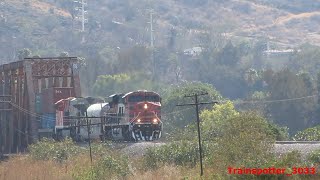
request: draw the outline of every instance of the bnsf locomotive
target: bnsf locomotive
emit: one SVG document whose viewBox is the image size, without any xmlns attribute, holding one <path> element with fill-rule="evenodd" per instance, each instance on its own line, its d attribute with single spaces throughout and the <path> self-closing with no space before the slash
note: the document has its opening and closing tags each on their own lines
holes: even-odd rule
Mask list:
<svg viewBox="0 0 320 180">
<path fill-rule="evenodd" d="M 158 93 L 144 90 L 140 90 L 138 91 L 131 92 L 124 94 L 116 94 L 109 96 L 109 101 L 107 102 L 93 98 L 72 98 L 63 99 L 55 103 L 56 107 L 56 121 L 54 131 L 57 138 L 66 136 L 70 136 L 77 140 L 87 140 L 89 134 L 92 139 L 104 138 L 116 140 L 137 141 L 141 140 L 150 141 L 155 140 L 160 138 L 163 124 L 161 120 L 161 99 Z"/>
</svg>

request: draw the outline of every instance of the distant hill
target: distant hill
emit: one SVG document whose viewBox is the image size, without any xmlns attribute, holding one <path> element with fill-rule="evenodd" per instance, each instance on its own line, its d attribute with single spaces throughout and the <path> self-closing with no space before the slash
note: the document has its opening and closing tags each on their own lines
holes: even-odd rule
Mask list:
<svg viewBox="0 0 320 180">
<path fill-rule="evenodd" d="M 174 48 L 180 50 L 202 44 L 203 34 L 213 33 L 235 40 L 242 40 L 253 41 L 261 39 L 272 42 L 282 47 L 294 47 L 303 43 L 309 43 L 320 46 L 320 0 L 217 0 L 213 1 L 205 0 L 163 0 L 159 1 L 151 0 L 102 0 L 88 1 L 88 21 L 84 35 L 86 41 L 83 41 L 81 34 L 74 30 L 78 27 L 75 18 L 75 5 L 73 0 L 0 0 L 0 60 L 12 59 L 16 58 L 16 50 L 27 47 L 33 50 L 34 54 L 40 54 L 53 55 L 58 54 L 62 51 L 68 51 L 72 54 L 91 53 L 97 48 L 103 48 L 107 46 L 123 48 L 139 44 L 146 45 L 150 43 L 150 9 L 153 9 L 155 47 L 166 47 L 174 39 Z M 81 51 L 83 47 L 87 52 Z"/>
</svg>

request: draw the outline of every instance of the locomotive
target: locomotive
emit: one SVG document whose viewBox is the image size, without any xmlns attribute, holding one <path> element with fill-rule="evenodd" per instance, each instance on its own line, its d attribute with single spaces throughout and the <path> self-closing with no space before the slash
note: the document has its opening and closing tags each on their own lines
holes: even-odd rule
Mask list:
<svg viewBox="0 0 320 180">
<path fill-rule="evenodd" d="M 55 138 L 59 138 L 69 136 L 78 141 L 87 140 L 90 135 L 90 139 L 105 139 L 131 141 L 142 141 L 140 140 L 150 141 L 160 139 L 163 126 L 161 119 L 161 96 L 155 92 L 144 90 L 139 90 L 123 94 L 114 94 L 110 96 L 108 101 L 106 102 L 100 99 L 92 98 L 75 98 L 71 97 L 66 99 L 62 99 L 55 103 L 56 111 L 56 121 L 54 129 Z"/>
</svg>

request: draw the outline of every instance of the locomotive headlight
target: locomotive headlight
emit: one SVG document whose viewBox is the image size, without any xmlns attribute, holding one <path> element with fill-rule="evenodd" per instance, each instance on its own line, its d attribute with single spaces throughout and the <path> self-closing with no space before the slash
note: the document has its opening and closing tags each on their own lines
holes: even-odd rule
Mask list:
<svg viewBox="0 0 320 180">
<path fill-rule="evenodd" d="M 147 109 L 148 107 L 148 105 L 146 104 L 144 104 L 144 109 Z"/>
<path fill-rule="evenodd" d="M 141 121 L 141 119 L 139 119 L 136 121 L 140 123 Z"/>
<path fill-rule="evenodd" d="M 156 119 L 157 118 L 153 119 L 153 123 L 157 123 L 159 121 Z"/>
</svg>

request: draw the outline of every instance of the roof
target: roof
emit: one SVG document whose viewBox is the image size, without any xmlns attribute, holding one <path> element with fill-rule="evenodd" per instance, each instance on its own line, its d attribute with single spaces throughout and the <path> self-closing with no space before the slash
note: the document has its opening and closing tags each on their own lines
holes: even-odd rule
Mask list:
<svg viewBox="0 0 320 180">
<path fill-rule="evenodd" d="M 132 94 L 139 93 L 143 92 L 147 94 L 155 94 L 159 96 L 161 96 L 157 93 L 152 91 L 142 90 L 138 90 L 136 91 L 130 92 L 126 94 L 123 96 L 121 97 L 124 98 Z"/>
</svg>

